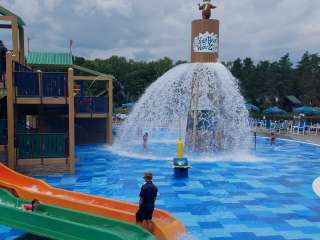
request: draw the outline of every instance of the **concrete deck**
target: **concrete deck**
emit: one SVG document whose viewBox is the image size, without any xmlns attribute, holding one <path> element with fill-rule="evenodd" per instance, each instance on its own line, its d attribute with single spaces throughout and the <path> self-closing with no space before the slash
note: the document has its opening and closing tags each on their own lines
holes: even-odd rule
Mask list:
<svg viewBox="0 0 320 240">
<path fill-rule="evenodd" d="M 278 138 L 293 140 L 301 141 L 303 142 L 316 144 L 320 145 L 320 135 L 306 135 L 298 134 L 300 135 L 294 134 L 286 134 L 280 133 L 282 134 L 276 133 L 275 132 L 275 136 Z M 256 128 L 254 131 L 256 132 L 258 136 L 270 136 L 270 131 L 263 128 Z"/>
</svg>

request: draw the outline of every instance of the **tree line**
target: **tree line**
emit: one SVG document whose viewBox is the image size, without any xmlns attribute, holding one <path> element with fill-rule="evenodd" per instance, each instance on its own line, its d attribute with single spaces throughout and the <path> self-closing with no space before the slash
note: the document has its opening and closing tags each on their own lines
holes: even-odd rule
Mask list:
<svg viewBox="0 0 320 240">
<path fill-rule="evenodd" d="M 88 60 L 81 57 L 75 57 L 75 64 L 103 73 L 112 74 L 115 78 L 113 95 L 114 93 L 114 103 L 119 106 L 124 103 L 137 101 L 147 87 L 166 72 L 177 65 L 186 62 L 180 61 L 174 62 L 170 59 L 166 57 L 155 61 L 145 62 L 147 61 L 136 61 L 131 59 L 127 59 L 124 57 L 113 56 L 109 58 L 102 60 L 103 59 Z M 102 82 L 97 81 L 94 85 L 90 87 L 92 94 L 96 94 L 106 89 Z"/>
<path fill-rule="evenodd" d="M 241 92 L 247 101 L 262 107 L 266 107 L 274 105 L 280 105 L 286 96 L 293 95 L 300 99 L 304 104 L 320 106 L 320 58 L 318 54 L 311 54 L 307 51 L 295 65 L 291 60 L 288 53 L 276 61 L 271 61 L 265 60 L 255 63 L 251 58 L 239 59 L 224 63 L 238 80 Z M 135 102 L 150 84 L 169 70 L 179 64 L 187 62 L 179 61 L 175 62 L 169 58 L 165 57 L 156 61 L 137 61 L 123 57 L 113 56 L 107 59 L 101 59 L 89 60 L 79 57 L 75 57 L 75 64 L 95 70 L 100 72 L 114 75 L 116 79 L 114 83 L 114 100 L 117 105 L 127 102 Z M 92 88 L 93 93 L 97 93 L 106 88 L 98 82 Z"/>
<path fill-rule="evenodd" d="M 275 105 L 282 105 L 283 101 L 286 96 L 292 95 L 296 97 L 304 104 L 309 105 L 320 106 L 320 58 L 318 54 L 311 54 L 307 51 L 296 64 L 293 64 L 288 53 L 276 61 L 261 61 L 255 64 L 249 57 L 242 60 L 238 58 L 235 61 L 226 63 L 226 65 L 237 79 L 239 79 L 240 89 L 246 100 L 251 102 L 261 107 L 267 107 Z"/>
</svg>

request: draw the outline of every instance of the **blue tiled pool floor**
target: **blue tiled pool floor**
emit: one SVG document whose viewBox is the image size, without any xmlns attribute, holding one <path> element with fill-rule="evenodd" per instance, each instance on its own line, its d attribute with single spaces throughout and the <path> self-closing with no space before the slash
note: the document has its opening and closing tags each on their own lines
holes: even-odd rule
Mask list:
<svg viewBox="0 0 320 240">
<path fill-rule="evenodd" d="M 49 176 L 40 178 L 57 187 L 71 190 L 135 202 L 139 201 L 137 197 L 142 180 L 144 170 L 151 170 L 155 176 L 154 182 L 159 188 L 159 196 L 157 202 L 157 207 L 168 210 L 181 220 L 186 226 L 192 239 L 209 240 L 238 240 L 295 240 L 320 239 L 320 199 L 313 193 L 312 186 L 313 180 L 320 175 L 320 147 L 293 142 L 279 141 L 276 147 L 270 147 L 267 139 L 259 139 L 256 155 L 260 160 L 256 162 L 236 162 L 232 161 L 218 162 L 192 162 L 193 167 L 190 171 L 190 178 L 186 180 L 178 180 L 173 178 L 169 162 L 159 160 L 140 160 L 120 157 L 109 152 L 100 145 L 77 147 L 77 153 L 80 158 L 77 164 L 77 172 L 75 176 Z M 21 232 L 0 226 L 0 239 L 9 240 L 21 235 Z"/>
</svg>

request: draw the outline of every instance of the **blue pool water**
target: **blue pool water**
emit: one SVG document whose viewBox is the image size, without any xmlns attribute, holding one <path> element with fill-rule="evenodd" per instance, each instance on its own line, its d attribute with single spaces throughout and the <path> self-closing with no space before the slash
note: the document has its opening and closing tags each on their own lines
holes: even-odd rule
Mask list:
<svg viewBox="0 0 320 240">
<path fill-rule="evenodd" d="M 144 171 L 151 170 L 155 176 L 154 182 L 159 188 L 159 196 L 157 202 L 157 207 L 168 210 L 181 220 L 186 226 L 192 239 L 208 240 L 214 239 L 237 240 L 295 240 L 320 239 L 320 200 L 312 190 L 312 183 L 320 174 L 320 147 L 297 142 L 278 140 L 275 147 L 270 146 L 269 139 L 259 138 L 256 152 L 250 157 L 250 161 L 244 161 L 246 157 L 242 156 L 242 161 L 191 161 L 193 167 L 190 171 L 190 178 L 186 180 L 178 180 L 173 178 L 173 172 L 167 160 L 141 160 L 128 157 L 122 157 L 114 154 L 101 145 L 77 146 L 77 154 L 80 158 L 77 164 L 77 172 L 75 176 L 48 176 L 40 178 L 57 187 L 72 190 L 129 201 L 136 202 Z M 0 238 L 5 240 L 14 239 L 22 234 L 21 232 L 0 226 Z M 158 149 L 167 149 L 160 145 Z M 229 160 L 235 160 L 236 156 Z"/>
</svg>

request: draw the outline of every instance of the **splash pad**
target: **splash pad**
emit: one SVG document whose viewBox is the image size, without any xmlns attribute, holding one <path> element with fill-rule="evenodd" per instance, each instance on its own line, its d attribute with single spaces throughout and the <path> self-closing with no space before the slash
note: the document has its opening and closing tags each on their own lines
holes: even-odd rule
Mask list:
<svg viewBox="0 0 320 240">
<path fill-rule="evenodd" d="M 183 129 L 182 136 L 185 142 L 187 152 L 213 154 L 211 153 L 232 152 L 241 149 L 249 149 L 250 140 L 249 114 L 245 107 L 245 102 L 239 91 L 238 82 L 224 65 L 218 62 L 219 36 L 219 20 L 210 19 L 211 10 L 216 7 L 205 0 L 203 5 L 199 5 L 199 9 L 203 11 L 203 19 L 192 21 L 192 30 L 191 63 L 177 66 L 170 70 L 148 87 L 133 109 L 126 121 L 122 124 L 115 141 L 113 149 L 120 152 L 127 152 L 131 156 L 136 154 L 149 155 L 153 154 L 151 147 L 148 152 L 141 152 L 141 145 L 143 133 L 148 132 L 150 143 L 157 144 L 159 149 L 161 144 L 173 144 L 178 138 L 178 123 L 181 119 Z"/>
</svg>

